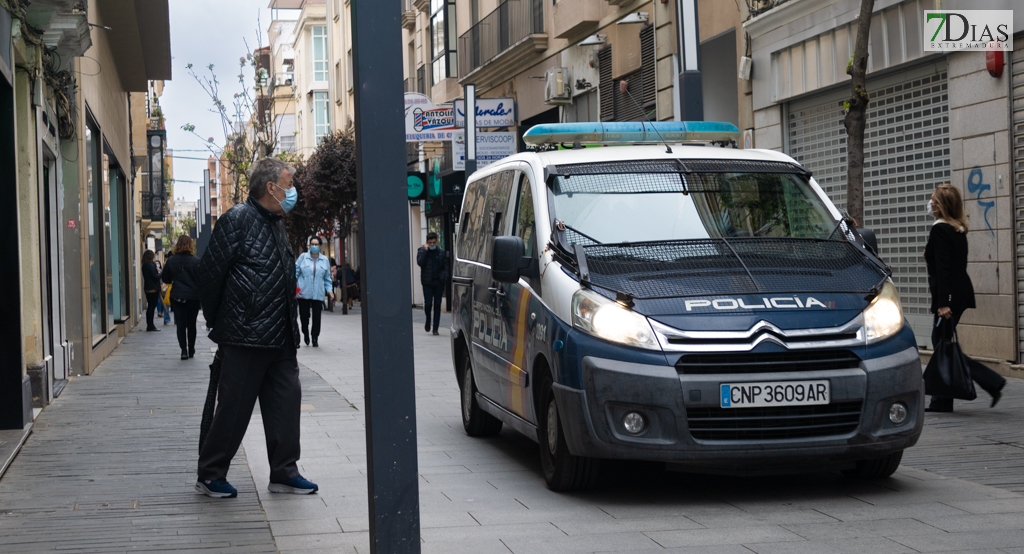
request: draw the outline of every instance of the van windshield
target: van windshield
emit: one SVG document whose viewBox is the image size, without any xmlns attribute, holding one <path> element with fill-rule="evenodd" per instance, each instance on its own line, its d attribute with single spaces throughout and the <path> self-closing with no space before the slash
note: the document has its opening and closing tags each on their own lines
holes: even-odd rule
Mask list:
<svg viewBox="0 0 1024 554">
<path fill-rule="evenodd" d="M 589 243 L 595 241 L 606 244 L 614 243 L 745 237 L 779 237 L 825 239 L 834 231 L 837 222 L 804 176 L 791 173 L 635 173 L 557 175 L 554 184 L 554 216 L 573 229 L 568 234 L 571 243 Z"/>
</svg>

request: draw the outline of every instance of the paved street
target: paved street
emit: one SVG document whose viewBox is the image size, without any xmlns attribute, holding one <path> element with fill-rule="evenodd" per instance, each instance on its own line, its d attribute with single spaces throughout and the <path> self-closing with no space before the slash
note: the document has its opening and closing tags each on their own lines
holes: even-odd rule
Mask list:
<svg viewBox="0 0 1024 554">
<path fill-rule="evenodd" d="M 560 495 L 545 488 L 534 443 L 508 430 L 493 439 L 470 439 L 462 430 L 447 337 L 424 334 L 419 311 L 415 330 L 422 546 L 426 553 L 512 553 L 573 552 L 702 553 L 954 552 L 1024 554 L 1024 428 L 1018 423 L 1024 410 L 1024 382 L 1011 380 L 999 408 L 988 410 L 988 397 L 959 405 L 956 414 L 929 414 L 922 443 L 908 452 L 903 466 L 891 480 L 858 483 L 834 474 L 744 478 L 668 473 L 654 464 L 615 464 L 600 490 Z M 94 375 L 73 379 L 60 397 L 39 416 L 33 434 L 0 483 L 0 552 L 92 552 L 196 551 L 209 552 L 368 552 L 360 328 L 358 310 L 352 316 L 325 313 L 320 348 L 303 348 L 302 474 L 321 485 L 320 494 L 310 497 L 272 495 L 266 491 L 268 469 L 259 414 L 254 419 L 228 479 L 239 488 L 239 498 L 216 501 L 193 493 L 199 421 L 207 382 L 211 343 L 201 337 L 196 360 L 179 361 L 171 326 L 160 333 L 133 332 Z"/>
</svg>

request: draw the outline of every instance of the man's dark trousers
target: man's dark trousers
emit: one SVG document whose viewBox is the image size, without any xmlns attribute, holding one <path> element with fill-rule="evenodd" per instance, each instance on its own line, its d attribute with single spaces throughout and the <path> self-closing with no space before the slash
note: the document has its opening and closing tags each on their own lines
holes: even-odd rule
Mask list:
<svg viewBox="0 0 1024 554">
<path fill-rule="evenodd" d="M 424 298 L 424 308 L 427 322 L 431 323 L 432 306 L 433 312 L 432 327 L 433 331 L 438 331 L 440 323 L 441 311 L 441 302 L 444 289 L 444 286 L 440 284 L 436 285 L 429 285 L 423 284 Z"/>
<path fill-rule="evenodd" d="M 262 348 L 222 345 L 223 359 L 218 392 L 218 403 L 211 427 L 199 457 L 198 476 L 201 480 L 225 479 L 231 462 L 241 443 L 249 423 L 255 402 L 259 398 L 270 465 L 270 482 L 283 482 L 299 474 L 297 464 L 300 454 L 300 423 L 301 393 L 295 348 Z"/>
</svg>

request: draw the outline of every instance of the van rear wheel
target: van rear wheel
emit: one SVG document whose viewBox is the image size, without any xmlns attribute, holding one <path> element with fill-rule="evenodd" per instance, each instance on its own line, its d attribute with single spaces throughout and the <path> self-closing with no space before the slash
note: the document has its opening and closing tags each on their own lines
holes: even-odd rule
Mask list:
<svg viewBox="0 0 1024 554">
<path fill-rule="evenodd" d="M 902 450 L 890 454 L 882 458 L 857 461 L 855 467 L 851 469 L 843 470 L 842 474 L 848 477 L 862 479 L 869 479 L 888 478 L 897 470 L 901 462 L 903 454 Z"/>
<path fill-rule="evenodd" d="M 502 427 L 502 422 L 480 408 L 475 396 L 476 391 L 469 354 L 461 357 L 460 379 L 462 418 L 465 431 L 469 436 L 476 437 L 494 436 L 500 432 Z"/>
<path fill-rule="evenodd" d="M 570 453 L 566 443 L 553 390 L 551 376 L 544 374 L 540 386 L 540 402 L 537 408 L 539 424 L 538 430 L 542 470 L 548 487 L 554 491 L 563 491 L 584 490 L 594 486 L 599 476 L 600 463 L 599 459 L 576 456 Z"/>
</svg>

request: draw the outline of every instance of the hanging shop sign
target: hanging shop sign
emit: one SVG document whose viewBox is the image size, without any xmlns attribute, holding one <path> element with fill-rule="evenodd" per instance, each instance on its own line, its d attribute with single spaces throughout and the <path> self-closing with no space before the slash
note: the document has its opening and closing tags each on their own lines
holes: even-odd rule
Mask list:
<svg viewBox="0 0 1024 554">
<path fill-rule="evenodd" d="M 409 171 L 407 174 L 407 195 L 410 202 L 417 202 L 429 198 L 428 191 L 429 182 L 430 178 L 427 173 Z"/>
<path fill-rule="evenodd" d="M 452 134 L 455 129 L 454 110 L 451 104 L 434 105 L 425 95 L 418 93 L 405 93 L 405 106 L 406 138 L 407 142 L 452 140 Z"/>
<path fill-rule="evenodd" d="M 465 184 L 465 171 L 448 170 L 441 173 L 442 205 L 459 207 L 462 203 Z"/>
<path fill-rule="evenodd" d="M 477 170 L 516 153 L 517 145 L 516 133 L 510 132 L 482 132 L 477 134 L 476 154 L 477 158 Z M 453 169 L 457 171 L 465 171 L 466 150 L 465 145 L 464 131 L 456 131 L 452 140 L 453 144 Z"/>
<path fill-rule="evenodd" d="M 513 98 L 476 98 L 476 124 L 478 128 L 512 127 L 516 125 L 516 117 L 515 102 Z M 465 100 L 455 100 L 455 125 L 460 128 L 465 128 Z"/>
</svg>

